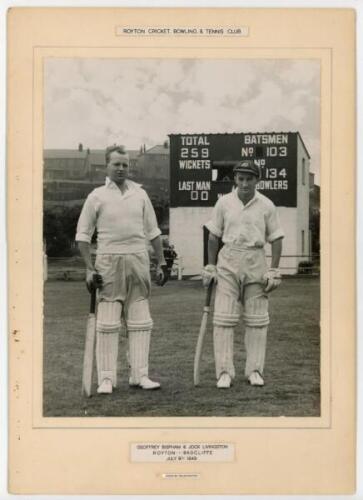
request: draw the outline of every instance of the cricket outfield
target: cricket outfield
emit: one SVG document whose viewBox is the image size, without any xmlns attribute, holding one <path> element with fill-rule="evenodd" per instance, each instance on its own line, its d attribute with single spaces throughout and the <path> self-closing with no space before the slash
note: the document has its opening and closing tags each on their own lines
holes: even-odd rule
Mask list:
<svg viewBox="0 0 363 500">
<path fill-rule="evenodd" d="M 89 295 L 82 281 L 50 281 L 45 283 L 44 306 L 44 381 L 43 413 L 44 417 L 114 416 L 320 416 L 320 287 L 319 278 L 295 278 L 284 279 L 282 286 L 270 295 L 270 319 L 265 370 L 265 387 L 250 387 L 244 379 L 245 352 L 241 324 L 235 330 L 235 359 L 236 377 L 230 390 L 217 390 L 215 378 L 212 339 L 212 323 L 210 317 L 202 355 L 200 385 L 197 389 L 193 384 L 193 359 L 206 294 L 199 280 L 169 281 L 162 289 L 153 285 L 151 300 L 151 311 L 154 322 L 150 356 L 150 377 L 161 382 L 161 390 L 147 391 L 128 387 L 128 369 L 126 356 L 127 342 L 125 330 L 121 332 L 118 367 L 118 386 L 111 395 L 97 395 L 95 372 L 93 382 L 93 397 L 87 398 L 81 394 L 82 365 L 86 323 L 89 305 Z"/>
</svg>

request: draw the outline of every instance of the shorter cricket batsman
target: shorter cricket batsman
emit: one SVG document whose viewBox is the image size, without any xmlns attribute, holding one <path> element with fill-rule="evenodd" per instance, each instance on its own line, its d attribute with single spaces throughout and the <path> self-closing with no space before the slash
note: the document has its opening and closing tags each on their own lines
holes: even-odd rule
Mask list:
<svg viewBox="0 0 363 500">
<path fill-rule="evenodd" d="M 254 386 L 264 386 L 263 376 L 269 316 L 268 311 L 268 294 L 282 283 L 278 267 L 282 250 L 283 231 L 280 225 L 276 207 L 269 199 L 255 190 L 261 174 L 252 160 L 244 160 L 234 166 L 234 179 L 237 187 L 230 193 L 221 197 L 215 205 L 211 220 L 205 225 L 210 230 L 208 245 L 208 262 L 202 273 L 204 286 L 208 286 L 212 278 L 217 282 L 215 299 L 213 323 L 214 327 L 213 335 L 217 388 L 229 388 L 235 376 L 233 357 L 234 327 L 238 324 L 242 307 L 245 330 L 246 364 L 245 375 L 249 383 Z M 266 242 L 270 243 L 272 253 L 271 268 L 267 267 L 264 249 Z M 224 244 L 219 254 L 220 238 Z"/>
<path fill-rule="evenodd" d="M 125 320 L 128 333 L 130 371 L 129 386 L 137 386 L 147 390 L 160 388 L 160 383 L 150 379 L 148 375 L 150 338 L 153 324 L 149 309 L 150 281 L 150 263 L 147 248 L 148 240 L 152 244 L 157 262 L 156 275 L 158 284 L 164 284 L 166 277 L 163 269 L 165 265 L 160 234 L 154 210 L 147 194 L 140 185 L 128 179 L 129 156 L 123 146 L 116 145 L 106 149 L 106 167 L 107 175 L 105 185 L 94 189 L 89 195 L 85 202 L 78 222 L 76 239 L 87 269 L 86 280 L 89 287 L 99 276 L 101 288 L 99 289 L 96 328 L 97 337 L 96 346 L 96 356 L 98 375 L 98 393 L 109 394 L 117 384 L 117 367 L 119 336 L 122 316 Z M 90 251 L 91 237 L 97 228 L 97 253 L 95 265 L 92 261 Z"/>
</svg>

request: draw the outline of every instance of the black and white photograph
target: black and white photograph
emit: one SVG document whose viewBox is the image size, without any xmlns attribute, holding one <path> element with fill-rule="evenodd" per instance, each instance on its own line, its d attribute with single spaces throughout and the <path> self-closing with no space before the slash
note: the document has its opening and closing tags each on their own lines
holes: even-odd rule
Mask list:
<svg viewBox="0 0 363 500">
<path fill-rule="evenodd" d="M 43 332 L 43 417 L 301 417 L 321 417 L 320 248 L 321 68 L 319 59 L 242 58 L 77 58 L 45 57 L 43 63 L 43 266 L 44 291 Z"/>
</svg>

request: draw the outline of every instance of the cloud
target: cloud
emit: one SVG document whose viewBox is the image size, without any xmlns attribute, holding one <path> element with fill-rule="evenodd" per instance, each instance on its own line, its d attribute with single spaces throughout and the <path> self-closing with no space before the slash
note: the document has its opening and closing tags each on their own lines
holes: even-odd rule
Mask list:
<svg viewBox="0 0 363 500">
<path fill-rule="evenodd" d="M 133 149 L 138 149 L 142 142 L 150 146 L 162 143 L 168 134 L 186 132 L 225 132 L 299 131 L 312 157 L 312 168 L 319 171 L 320 130 L 320 63 L 314 60 L 190 59 L 80 59 L 52 58 L 46 60 L 44 77 L 45 89 L 44 103 L 45 113 L 45 126 L 44 135 L 46 148 L 75 148 L 80 141 L 87 147 L 102 148 L 113 142 L 120 142 Z"/>
</svg>

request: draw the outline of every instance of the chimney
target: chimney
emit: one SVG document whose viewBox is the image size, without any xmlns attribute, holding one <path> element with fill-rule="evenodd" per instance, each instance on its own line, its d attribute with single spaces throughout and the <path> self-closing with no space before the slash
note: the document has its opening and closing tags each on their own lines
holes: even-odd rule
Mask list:
<svg viewBox="0 0 363 500">
<path fill-rule="evenodd" d="M 81 143 L 79 143 L 78 147 L 78 151 L 81 152 L 83 151 L 83 144 Z"/>
</svg>

